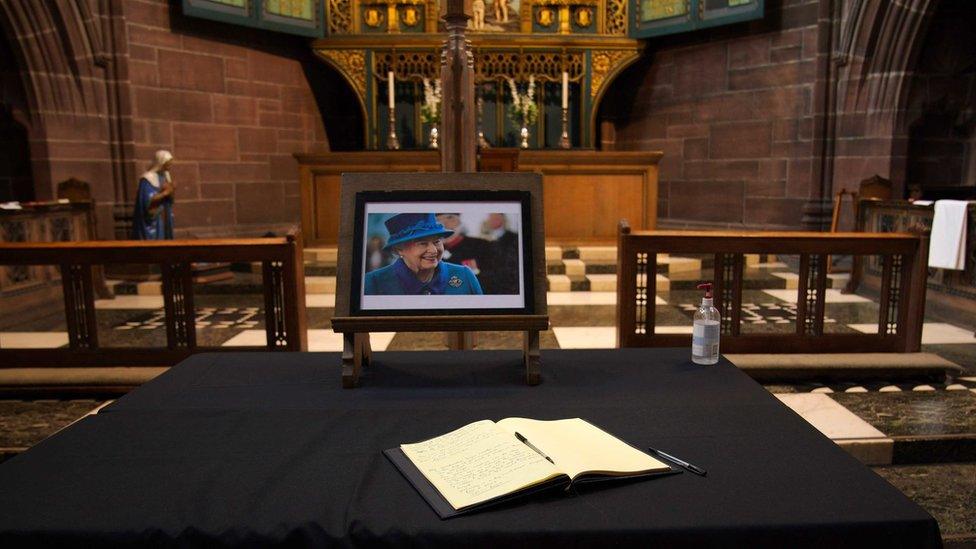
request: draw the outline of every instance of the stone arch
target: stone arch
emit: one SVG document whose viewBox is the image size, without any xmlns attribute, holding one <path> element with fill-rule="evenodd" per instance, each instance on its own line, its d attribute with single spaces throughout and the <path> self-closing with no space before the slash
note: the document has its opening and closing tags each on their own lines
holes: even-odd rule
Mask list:
<svg viewBox="0 0 976 549">
<path fill-rule="evenodd" d="M 67 2 L 38 2 L 34 0 L 7 0 L 0 3 L 0 28 L 7 38 L 23 85 L 33 176 L 37 198 L 44 199 L 54 197 L 56 181 L 73 177 L 91 182 L 97 206 L 107 211 L 114 201 L 123 198 L 128 172 L 133 171 L 126 159 L 131 158 L 131 136 L 127 144 L 125 134 L 132 132 L 124 126 L 129 110 L 122 88 L 127 53 L 112 46 L 124 36 L 120 3 L 103 0 L 87 0 Z M 109 223 L 112 215 L 99 215 Z"/>
<path fill-rule="evenodd" d="M 0 25 L 16 47 L 16 53 L 25 78 L 31 112 L 37 114 L 52 113 L 97 113 L 98 104 L 92 62 L 97 57 L 105 63 L 94 18 L 86 2 L 37 2 L 30 0 L 10 0 L 0 4 Z"/>
<path fill-rule="evenodd" d="M 933 15 L 930 28 L 924 37 L 916 67 L 906 85 L 904 105 L 899 111 L 896 131 L 903 136 L 906 144 L 906 180 L 909 185 L 924 188 L 941 187 L 972 186 L 976 171 L 976 147 L 973 142 L 976 135 L 976 59 L 972 56 L 976 48 L 976 14 L 969 3 L 961 0 L 942 0 Z"/>
<path fill-rule="evenodd" d="M 827 189 L 824 198 L 843 187 L 852 188 L 862 179 L 877 173 L 892 180 L 897 197 L 905 190 L 906 142 L 907 130 L 904 115 L 910 83 L 934 12 L 941 0 L 904 0 L 897 2 L 877 0 L 856 0 L 845 4 L 835 4 L 841 12 L 836 15 L 836 39 L 829 53 L 832 89 L 823 94 L 828 105 L 833 102 L 832 123 L 826 133 L 829 172 L 824 179 Z"/>
</svg>

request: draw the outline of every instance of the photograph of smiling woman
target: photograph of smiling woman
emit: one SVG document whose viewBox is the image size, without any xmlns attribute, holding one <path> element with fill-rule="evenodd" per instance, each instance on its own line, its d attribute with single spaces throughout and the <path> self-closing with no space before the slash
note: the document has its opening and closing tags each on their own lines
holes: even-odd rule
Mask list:
<svg viewBox="0 0 976 549">
<path fill-rule="evenodd" d="M 453 235 L 453 231 L 447 229 L 437 221 L 434 213 L 401 213 L 393 216 L 384 222 L 391 236 L 384 248 L 398 257 L 392 264 L 365 274 L 364 295 L 483 295 L 481 286 L 471 269 L 466 266 L 442 261 L 445 252 L 444 239 Z"/>
<path fill-rule="evenodd" d="M 450 201 L 385 202 L 366 200 L 363 206 L 360 246 L 362 254 L 359 300 L 360 310 L 454 310 L 518 309 L 525 307 L 524 267 L 522 253 L 522 203 L 515 201 Z M 506 227 L 504 240 L 485 229 L 494 221 Z M 496 249 L 511 248 L 511 253 L 500 254 Z"/>
</svg>

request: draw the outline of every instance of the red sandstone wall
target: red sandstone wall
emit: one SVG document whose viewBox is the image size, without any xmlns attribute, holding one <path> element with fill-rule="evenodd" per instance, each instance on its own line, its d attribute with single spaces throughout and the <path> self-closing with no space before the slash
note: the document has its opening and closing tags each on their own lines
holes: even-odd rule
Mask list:
<svg viewBox="0 0 976 549">
<path fill-rule="evenodd" d="M 111 235 L 111 205 L 114 200 L 113 140 L 115 128 L 109 114 L 111 99 L 107 84 L 112 77 L 110 73 L 116 59 L 112 31 L 114 19 L 93 9 L 96 3 L 89 0 L 69 3 L 39 2 L 32 0 L 4 0 L 0 5 L 0 58 L 0 107 L 13 113 L 13 120 L 26 131 L 32 189 L 26 189 L 22 196 L 46 201 L 55 197 L 57 183 L 73 176 L 91 183 L 101 235 Z M 23 157 L 22 142 L 15 145 L 12 154 Z M 93 45 L 93 36 L 99 37 L 97 46 Z M 28 171 L 26 167 L 16 169 L 22 174 Z"/>
<path fill-rule="evenodd" d="M 810 195 L 813 145 L 812 106 L 817 50 L 817 0 L 768 0 L 765 21 L 670 38 L 653 39 L 648 42 L 646 60 L 615 82 L 613 93 L 603 102 L 622 104 L 620 111 L 606 106 L 604 115 L 615 125 L 615 149 L 662 150 L 665 155 L 660 166 L 659 221 L 663 226 L 801 227 L 801 209 Z"/>
<path fill-rule="evenodd" d="M 124 9 L 128 40 L 135 153 L 139 163 L 137 174 L 146 169 L 156 149 L 170 149 L 177 161 L 171 173 L 178 185 L 176 224 L 178 234 L 199 236 L 257 234 L 299 223 L 300 210 L 297 166 L 291 153 L 329 149 L 322 119 L 301 65 L 310 53 L 302 41 L 287 36 L 185 18 L 165 0 L 125 0 Z M 137 181 L 132 181 L 129 197 L 133 196 Z M 289 47 L 276 47 L 280 41 Z"/>
</svg>

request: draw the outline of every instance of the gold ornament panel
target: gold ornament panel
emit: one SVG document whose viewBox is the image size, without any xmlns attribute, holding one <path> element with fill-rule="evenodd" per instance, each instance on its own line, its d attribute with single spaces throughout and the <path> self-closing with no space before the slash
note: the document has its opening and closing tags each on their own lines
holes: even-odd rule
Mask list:
<svg viewBox="0 0 976 549">
<path fill-rule="evenodd" d="M 361 50 L 341 50 L 319 49 L 318 53 L 326 59 L 341 72 L 346 79 L 353 87 L 361 98 L 366 96 L 366 60 L 365 51 Z"/>
<path fill-rule="evenodd" d="M 608 76 L 614 73 L 624 65 L 635 59 L 638 55 L 637 51 L 615 50 L 603 51 L 595 50 L 592 53 L 592 64 L 591 87 L 590 92 L 591 98 L 595 98 L 599 96 L 601 89 L 606 81 Z"/>
<path fill-rule="evenodd" d="M 551 30 L 558 28 L 561 35 L 574 34 L 626 36 L 628 31 L 627 0 L 471 0 L 472 17 L 466 31 L 472 34 L 502 34 L 509 33 L 532 34 L 535 29 L 540 34 L 551 34 Z M 393 34 L 417 32 L 436 33 L 445 31 L 440 15 L 441 0 L 326 0 L 329 36 L 372 34 L 377 33 Z M 573 19 L 573 25 L 560 25 L 559 14 L 563 11 Z M 534 11 L 533 7 L 546 7 Z M 278 0 L 287 4 L 290 0 Z M 396 23 L 390 18 L 395 15 Z"/>
<path fill-rule="evenodd" d="M 510 52 L 476 48 L 473 53 L 476 82 L 511 78 L 517 81 L 527 81 L 530 75 L 538 81 L 560 82 L 563 70 L 567 72 L 569 80 L 575 82 L 581 81 L 585 73 L 585 52 L 581 50 L 571 51 L 532 51 Z M 375 51 L 374 58 L 374 76 L 385 81 L 388 71 L 393 71 L 398 79 L 406 79 L 419 80 L 423 78 L 440 78 L 440 55 L 438 50 L 418 51 L 388 51 Z"/>
<path fill-rule="evenodd" d="M 353 0 L 328 0 L 328 14 L 327 18 L 329 35 L 348 34 L 353 32 L 352 15 L 352 4 Z"/>
<path fill-rule="evenodd" d="M 641 21 L 654 21 L 688 14 L 690 10 L 690 2 L 687 0 L 643 0 L 641 3 Z"/>
</svg>

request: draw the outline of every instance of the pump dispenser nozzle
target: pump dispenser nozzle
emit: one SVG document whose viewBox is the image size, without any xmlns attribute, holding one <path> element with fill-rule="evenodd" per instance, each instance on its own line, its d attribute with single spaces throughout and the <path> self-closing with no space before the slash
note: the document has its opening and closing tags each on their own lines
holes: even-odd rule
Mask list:
<svg viewBox="0 0 976 549">
<path fill-rule="evenodd" d="M 707 283 L 702 283 L 697 285 L 697 289 L 704 289 L 706 293 L 704 297 L 709 299 L 713 298 L 712 290 L 713 284 L 709 282 L 705 282 Z"/>
</svg>

